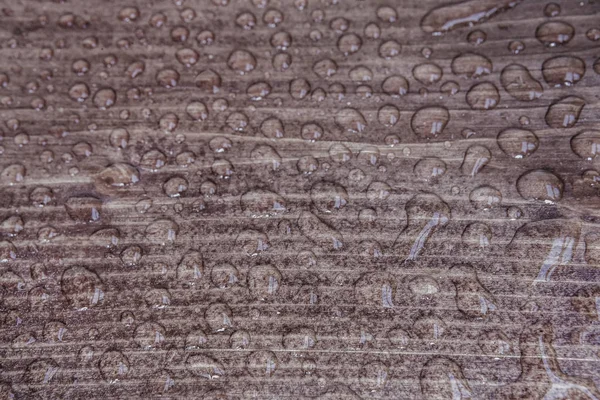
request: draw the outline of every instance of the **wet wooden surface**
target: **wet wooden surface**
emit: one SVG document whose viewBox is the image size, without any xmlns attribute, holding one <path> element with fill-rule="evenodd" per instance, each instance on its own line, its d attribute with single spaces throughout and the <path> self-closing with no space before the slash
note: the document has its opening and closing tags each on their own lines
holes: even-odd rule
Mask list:
<svg viewBox="0 0 600 400">
<path fill-rule="evenodd" d="M 462 1 L 254 0 L 64 1 L 0 0 L 0 397 L 22 399 L 136 398 L 269 399 L 490 399 L 600 399 L 600 323 L 600 5 L 599 1 L 481 0 Z"/>
</svg>

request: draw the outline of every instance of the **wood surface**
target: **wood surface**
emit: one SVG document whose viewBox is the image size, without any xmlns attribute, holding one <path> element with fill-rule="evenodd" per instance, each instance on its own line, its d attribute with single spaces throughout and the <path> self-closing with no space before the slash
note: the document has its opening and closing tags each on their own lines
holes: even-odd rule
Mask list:
<svg viewBox="0 0 600 400">
<path fill-rule="evenodd" d="M 596 0 L 397 0 L 97 0 L 0 0 L 0 397 L 10 399 L 181 399 L 599 399 L 600 393 L 600 3 Z"/>
</svg>

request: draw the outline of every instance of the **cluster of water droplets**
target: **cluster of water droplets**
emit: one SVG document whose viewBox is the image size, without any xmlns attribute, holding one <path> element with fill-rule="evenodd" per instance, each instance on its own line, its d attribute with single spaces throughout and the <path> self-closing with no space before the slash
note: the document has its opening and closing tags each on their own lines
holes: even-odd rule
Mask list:
<svg viewBox="0 0 600 400">
<path fill-rule="evenodd" d="M 342 399 L 359 398 L 599 398 L 597 386 L 596 374 L 577 364 L 563 373 L 552 343 L 555 336 L 571 338 L 574 350 L 569 356 L 599 361 L 600 247 L 599 193 L 600 132 L 596 115 L 600 62 L 592 51 L 600 37 L 597 3 L 560 4 L 506 0 L 468 0 L 427 10 L 366 1 L 292 0 L 203 1 L 167 0 L 152 4 L 106 5 L 16 3 L 1 9 L 5 29 L 0 37 L 0 235 L 1 395 L 10 398 L 77 398 L 101 392 L 107 397 L 298 398 Z"/>
</svg>

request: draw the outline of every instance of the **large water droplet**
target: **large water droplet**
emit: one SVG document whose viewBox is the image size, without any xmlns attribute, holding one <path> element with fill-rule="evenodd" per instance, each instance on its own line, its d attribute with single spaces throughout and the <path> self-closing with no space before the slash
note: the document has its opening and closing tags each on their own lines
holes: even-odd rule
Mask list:
<svg viewBox="0 0 600 400">
<path fill-rule="evenodd" d="M 139 182 L 140 178 L 139 171 L 133 165 L 122 163 L 117 163 L 106 168 L 98 174 L 98 178 L 104 185 L 116 187 L 125 187 Z"/>
<path fill-rule="evenodd" d="M 480 145 L 476 145 L 468 148 L 464 155 L 463 162 L 461 166 L 461 170 L 464 175 L 468 175 L 474 177 L 482 168 L 488 164 L 492 156 L 490 151 L 485 147 Z"/>
<path fill-rule="evenodd" d="M 504 89 L 513 97 L 521 101 L 530 101 L 535 100 L 542 96 L 543 92 L 543 87 L 538 81 L 533 78 L 527 68 L 518 64 L 511 64 L 503 69 L 501 75 L 501 82 Z"/>
<path fill-rule="evenodd" d="M 475 110 L 487 110 L 495 108 L 500 100 L 500 96 L 498 90 L 494 84 L 489 82 L 482 82 L 471 87 L 466 95 L 466 100 L 470 107 Z"/>
<path fill-rule="evenodd" d="M 325 182 L 316 182 L 311 189 L 310 194 L 313 205 L 321 212 L 328 213 L 341 209 L 349 202 L 349 197 L 345 188 L 335 183 Z"/>
<path fill-rule="evenodd" d="M 549 21 L 541 24 L 537 27 L 535 34 L 537 39 L 546 46 L 550 47 L 554 47 L 568 43 L 574 36 L 575 30 L 573 26 L 565 22 L 559 21 Z"/>
<path fill-rule="evenodd" d="M 586 103 L 582 98 L 575 96 L 568 96 L 557 101 L 550 105 L 545 116 L 546 123 L 553 128 L 569 128 L 574 126 L 578 121 L 580 114 Z"/>
<path fill-rule="evenodd" d="M 227 63 L 228 67 L 239 74 L 245 74 L 250 72 L 254 70 L 257 65 L 257 61 L 254 55 L 250 52 L 246 50 L 234 50 L 229 56 Z"/>
<path fill-rule="evenodd" d="M 474 53 L 464 53 L 456 57 L 452 60 L 451 67 L 452 72 L 456 75 L 461 75 L 473 79 L 488 75 L 492 72 L 493 66 L 491 61 L 486 57 L 482 55 Z"/>
<path fill-rule="evenodd" d="M 391 96 L 402 96 L 407 94 L 409 89 L 409 84 L 407 80 L 403 76 L 399 75 L 394 75 L 386 77 L 382 84 L 382 88 L 383 92 Z"/>
<path fill-rule="evenodd" d="M 517 181 L 517 189 L 519 193 L 524 199 L 531 200 L 537 200 L 553 202 L 562 200 L 564 185 L 562 179 L 553 173 L 542 169 L 525 172 Z"/>
<path fill-rule="evenodd" d="M 497 189 L 493 187 L 488 185 L 483 185 L 485 186 L 480 186 L 472 190 L 469 195 L 469 199 L 472 205 L 477 209 L 481 209 L 486 210 L 499 206 L 502 200 L 502 193 Z"/>
<path fill-rule="evenodd" d="M 443 200 L 433 193 L 421 193 L 416 195 L 408 201 L 405 207 L 408 223 L 406 228 L 399 236 L 397 240 L 398 245 L 402 246 L 408 260 L 415 260 L 423 250 L 428 241 L 437 230 L 447 224 L 450 219 L 450 208 Z"/>
<path fill-rule="evenodd" d="M 564 86 L 572 86 L 581 80 L 585 73 L 585 62 L 580 58 L 572 56 L 557 56 L 547 59 L 542 66 L 542 73 L 545 80 L 549 85 L 557 87 Z"/>
<path fill-rule="evenodd" d="M 73 220 L 81 222 L 93 222 L 99 220 L 102 208 L 102 201 L 97 198 L 89 196 L 78 196 L 76 197 L 70 197 L 65 203 L 65 208 L 68 214 Z"/>
<path fill-rule="evenodd" d="M 576 154 L 580 157 L 590 161 L 594 160 L 600 153 L 600 130 L 595 130 L 591 129 L 580 132 L 571 138 L 571 148 L 575 154 Z"/>
<path fill-rule="evenodd" d="M 515 6 L 523 0 L 468 0 L 460 2 L 444 5 L 434 8 L 427 13 L 421 21 L 420 25 L 423 31 L 437 35 L 467 25 L 473 25 L 484 21 L 499 13 Z"/>
<path fill-rule="evenodd" d="M 270 216 L 282 212 L 286 210 L 286 203 L 282 196 L 270 191 L 257 189 L 255 189 L 244 193 L 241 197 L 241 207 L 246 213 L 253 217 Z"/>
<path fill-rule="evenodd" d="M 347 132 L 352 133 L 362 133 L 366 129 L 367 123 L 364 117 L 361 112 L 355 109 L 351 108 L 345 108 L 337 112 L 335 118 L 335 122 L 343 129 Z"/>
<path fill-rule="evenodd" d="M 524 158 L 536 151 L 539 145 L 539 140 L 533 131 L 517 128 L 509 128 L 500 132 L 497 138 L 497 142 L 502 151 L 511 157 L 516 158 Z"/>
<path fill-rule="evenodd" d="M 434 138 L 441 134 L 448 123 L 450 119 L 450 115 L 447 109 L 443 107 L 425 107 L 415 112 L 411 119 L 411 127 L 413 131 L 417 136 L 425 138 Z"/>
<path fill-rule="evenodd" d="M 429 157 L 431 158 L 424 158 L 420 160 L 415 164 L 414 169 L 414 173 L 419 177 L 426 180 L 433 180 L 445 174 L 447 169 L 445 162 L 438 158 Z"/>
<path fill-rule="evenodd" d="M 431 63 L 426 63 L 424 64 L 420 64 L 414 67 L 412 72 L 415 79 L 424 85 L 428 85 L 436 83 L 441 79 L 443 75 L 443 71 L 438 65 Z"/>
</svg>

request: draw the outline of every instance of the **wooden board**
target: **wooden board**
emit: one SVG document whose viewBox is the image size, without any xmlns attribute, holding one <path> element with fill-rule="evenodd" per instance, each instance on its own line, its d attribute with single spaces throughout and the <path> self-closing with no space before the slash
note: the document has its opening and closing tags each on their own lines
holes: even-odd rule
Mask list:
<svg viewBox="0 0 600 400">
<path fill-rule="evenodd" d="M 600 395 L 600 1 L 454 0 L 249 0 L 63 1 L 0 0 L 0 391 L 2 398 L 29 399 L 129 398 L 276 399 L 598 399 Z"/>
</svg>

